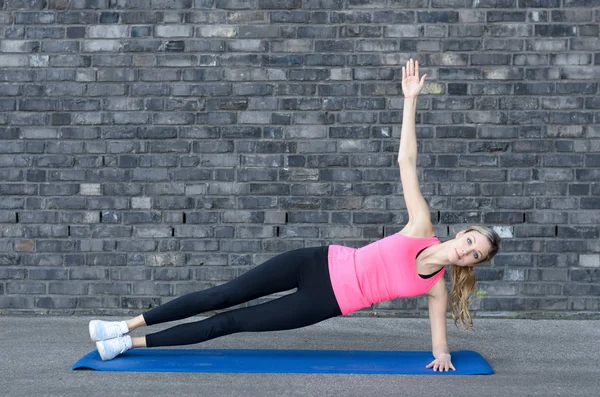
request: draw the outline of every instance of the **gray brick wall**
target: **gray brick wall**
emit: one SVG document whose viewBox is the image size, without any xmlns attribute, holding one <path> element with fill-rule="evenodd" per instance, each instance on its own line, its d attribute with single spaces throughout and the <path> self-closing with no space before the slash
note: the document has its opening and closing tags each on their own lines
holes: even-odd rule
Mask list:
<svg viewBox="0 0 600 397">
<path fill-rule="evenodd" d="M 402 112 L 401 66 L 410 57 L 418 58 L 429 78 L 417 112 L 421 187 L 429 202 L 437 234 L 445 239 L 470 223 L 492 224 L 505 238 L 502 253 L 488 266 L 477 270 L 479 285 L 471 306 L 477 313 L 534 312 L 542 316 L 600 311 L 600 95 L 600 3 L 596 0 L 43 0 L 0 0 L 0 311 L 12 313 L 80 313 L 121 314 L 146 309 L 184 293 L 224 282 L 278 253 L 288 249 L 332 243 L 360 246 L 399 230 L 407 220 L 396 161 Z M 394 314 L 422 314 L 427 302 L 419 298 L 380 303 L 373 311 Z"/>
</svg>

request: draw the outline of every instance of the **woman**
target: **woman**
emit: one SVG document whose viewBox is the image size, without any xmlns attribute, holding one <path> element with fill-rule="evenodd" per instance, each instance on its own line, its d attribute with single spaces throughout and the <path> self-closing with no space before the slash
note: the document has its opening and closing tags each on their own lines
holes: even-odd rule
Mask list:
<svg viewBox="0 0 600 397">
<path fill-rule="evenodd" d="M 419 64 L 411 59 L 402 70 L 402 87 L 405 98 L 401 139 L 398 160 L 409 221 L 400 232 L 358 249 L 336 245 L 299 249 L 281 254 L 226 284 L 185 295 L 126 321 L 112 322 L 93 320 L 89 324 L 90 337 L 95 341 L 102 360 L 108 360 L 132 348 L 194 344 L 232 333 L 270 331 L 304 327 L 335 316 L 344 315 L 383 300 L 427 294 L 432 333 L 433 361 L 426 367 L 442 371 L 454 370 L 446 340 L 447 292 L 443 276 L 445 265 L 453 265 L 452 274 L 451 308 L 455 319 L 468 329 L 473 324 L 466 305 L 475 283 L 473 267 L 490 259 L 498 252 L 499 237 L 492 229 L 480 226 L 471 227 L 458 233 L 454 239 L 442 243 L 435 237 L 428 207 L 420 191 L 416 167 L 417 150 L 415 124 L 417 98 L 423 86 L 426 75 L 419 78 Z M 223 309 L 267 295 L 295 288 L 296 292 L 262 304 L 223 312 L 201 321 L 184 324 L 142 337 L 132 337 L 125 335 L 138 327 L 182 319 L 208 311 Z"/>
</svg>

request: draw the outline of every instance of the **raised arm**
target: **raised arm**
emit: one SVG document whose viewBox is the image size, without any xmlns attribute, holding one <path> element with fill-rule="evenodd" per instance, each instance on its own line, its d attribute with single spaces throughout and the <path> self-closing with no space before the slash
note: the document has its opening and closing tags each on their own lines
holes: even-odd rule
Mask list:
<svg viewBox="0 0 600 397">
<path fill-rule="evenodd" d="M 419 78 L 419 64 L 411 58 L 402 69 L 402 87 L 404 95 L 403 121 L 402 123 L 400 145 L 398 157 L 402 187 L 409 217 L 409 221 L 406 228 L 412 235 L 431 234 L 432 229 L 429 208 L 421 192 L 417 175 L 417 149 L 415 120 L 417 103 L 417 98 L 424 84 L 426 74 Z"/>
</svg>

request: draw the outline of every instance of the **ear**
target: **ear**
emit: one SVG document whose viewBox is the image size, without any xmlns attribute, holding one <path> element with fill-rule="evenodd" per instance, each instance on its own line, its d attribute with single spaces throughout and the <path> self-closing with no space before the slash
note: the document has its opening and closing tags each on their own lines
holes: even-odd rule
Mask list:
<svg viewBox="0 0 600 397">
<path fill-rule="evenodd" d="M 463 231 L 459 231 L 456 235 L 456 239 L 457 238 L 461 236 L 465 233 L 466 230 L 461 230 Z"/>
</svg>

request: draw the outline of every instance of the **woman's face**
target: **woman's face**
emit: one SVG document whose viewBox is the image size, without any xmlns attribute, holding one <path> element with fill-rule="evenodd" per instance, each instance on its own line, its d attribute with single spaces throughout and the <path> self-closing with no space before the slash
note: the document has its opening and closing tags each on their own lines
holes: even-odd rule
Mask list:
<svg viewBox="0 0 600 397">
<path fill-rule="evenodd" d="M 448 258 L 451 263 L 457 266 L 474 266 L 486 258 L 491 248 L 491 244 L 485 236 L 476 231 L 471 231 L 467 232 L 463 230 L 457 234 L 456 238 L 452 240 L 453 244 L 450 245 L 450 249 L 448 253 Z"/>
</svg>

